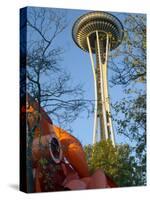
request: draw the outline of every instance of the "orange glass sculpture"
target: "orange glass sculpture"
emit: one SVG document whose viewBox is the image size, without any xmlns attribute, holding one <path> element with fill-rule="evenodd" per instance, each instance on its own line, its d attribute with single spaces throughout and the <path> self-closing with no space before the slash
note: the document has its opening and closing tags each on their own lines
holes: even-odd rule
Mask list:
<svg viewBox="0 0 150 200">
<path fill-rule="evenodd" d="M 84 151 L 82 146 L 78 139 L 64 130 L 59 127 L 52 124 L 52 121 L 43 109 L 43 108 L 38 109 L 38 104 L 29 94 L 27 97 L 27 103 L 26 107 L 22 107 L 22 112 L 26 112 L 27 118 L 28 129 L 34 131 L 33 136 L 34 134 L 32 145 L 32 163 L 34 182 L 34 191 L 37 192 L 55 191 L 68 190 L 92 189 L 101 188 L 116 187 L 116 184 L 108 177 L 105 174 L 101 169 L 96 170 L 92 175 L 89 174 L 88 167 Z"/>
</svg>

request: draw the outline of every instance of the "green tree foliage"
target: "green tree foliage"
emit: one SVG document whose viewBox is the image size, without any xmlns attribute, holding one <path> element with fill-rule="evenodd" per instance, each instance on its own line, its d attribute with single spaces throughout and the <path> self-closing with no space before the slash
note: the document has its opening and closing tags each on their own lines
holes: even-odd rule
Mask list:
<svg viewBox="0 0 150 200">
<path fill-rule="evenodd" d="M 124 38 L 121 45 L 115 51 L 111 53 L 111 57 L 109 67 L 113 70 L 114 74 L 111 81 L 114 86 L 122 86 L 124 92 L 124 96 L 120 101 L 120 99 L 113 104 L 114 115 L 113 116 L 115 123 L 117 133 L 125 136 L 128 138 L 129 144 L 132 149 L 132 153 L 135 157 L 136 162 L 138 166 L 137 171 L 137 177 L 139 173 L 142 179 L 138 179 L 138 184 L 146 184 L 146 15 L 140 14 L 127 14 L 122 18 L 124 29 Z"/>
<path fill-rule="evenodd" d="M 111 58 L 109 61 L 109 67 L 115 72 L 111 80 L 114 85 L 121 85 L 128 86 L 131 84 L 139 82 L 144 84 L 146 81 L 146 16 L 141 14 L 126 14 L 128 15 L 124 15 L 122 22 L 123 22 L 124 30 L 124 36 L 123 40 L 121 44 L 116 50 L 111 52 Z"/>
<path fill-rule="evenodd" d="M 136 161 L 137 161 L 139 166 L 141 169 L 143 180 L 145 183 L 146 179 L 146 95 L 142 94 L 139 94 L 137 98 L 133 99 L 134 98 L 126 100 L 127 99 L 125 99 L 120 102 L 118 102 L 114 105 L 117 116 L 121 115 L 122 116 L 120 119 L 116 119 L 116 120 L 118 127 L 117 126 L 118 133 L 126 136 L 130 142 L 130 146 L 132 147 L 132 151 L 136 157 Z"/>
<path fill-rule="evenodd" d="M 106 140 L 108 141 L 102 141 L 93 145 L 88 145 L 84 147 L 89 168 L 90 172 L 93 173 L 96 169 L 100 168 L 101 169 L 120 187 L 131 186 L 143 185 L 143 179 L 141 171 L 136 159 L 131 153 L 132 152 L 128 144 L 122 145 L 118 145 L 115 147 L 113 146 L 111 140 Z"/>
</svg>

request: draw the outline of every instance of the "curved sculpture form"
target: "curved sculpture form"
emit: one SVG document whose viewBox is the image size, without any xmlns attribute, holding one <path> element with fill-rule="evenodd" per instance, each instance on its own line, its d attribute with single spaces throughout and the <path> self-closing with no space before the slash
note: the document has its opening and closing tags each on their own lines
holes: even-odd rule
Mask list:
<svg viewBox="0 0 150 200">
<path fill-rule="evenodd" d="M 74 41 L 78 47 L 85 51 L 89 52 L 91 61 L 92 69 L 94 80 L 95 104 L 94 116 L 93 137 L 93 145 L 96 141 L 96 137 L 100 134 L 101 140 L 106 140 L 109 138 L 111 138 L 113 144 L 115 145 L 115 142 L 111 117 L 109 97 L 108 91 L 107 74 L 107 69 L 108 55 L 110 51 L 118 47 L 121 42 L 123 38 L 123 27 L 120 21 L 116 17 L 111 14 L 104 12 L 97 11 L 93 12 L 90 12 L 78 18 L 74 24 L 72 31 L 72 36 Z M 94 64 L 93 53 L 96 57 L 96 64 Z"/>
<path fill-rule="evenodd" d="M 64 155 L 68 161 L 78 173 L 80 177 L 80 178 L 89 176 L 88 167 L 84 151 L 83 150 L 81 143 L 73 136 L 67 132 L 60 128 L 54 125 L 53 126 L 54 130 L 61 144 L 62 150 Z"/>
<path fill-rule="evenodd" d="M 78 139 L 73 136 L 66 131 L 57 126 L 53 125 L 51 120 L 45 111 L 40 106 L 40 110 L 38 113 L 38 105 L 36 101 L 29 95 L 27 97 L 27 107 L 23 106 L 21 109 L 27 116 L 28 131 L 32 131 L 33 135 L 32 150 L 32 158 L 32 168 L 34 179 L 34 191 L 37 192 L 58 191 L 65 190 L 72 190 L 102 188 L 113 187 L 117 186 L 107 177 L 103 171 L 99 169 L 95 171 L 95 173 L 91 175 L 89 173 L 84 151 L 81 144 Z"/>
</svg>

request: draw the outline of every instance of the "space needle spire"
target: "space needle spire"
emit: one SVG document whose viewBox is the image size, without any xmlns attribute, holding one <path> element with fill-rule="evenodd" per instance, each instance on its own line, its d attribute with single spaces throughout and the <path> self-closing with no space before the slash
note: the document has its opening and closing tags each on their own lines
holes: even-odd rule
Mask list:
<svg viewBox="0 0 150 200">
<path fill-rule="evenodd" d="M 95 101 L 94 115 L 93 138 L 93 144 L 97 142 L 98 135 L 100 136 L 100 140 L 107 140 L 109 137 L 112 141 L 113 145 L 115 145 L 115 141 L 113 128 L 111 115 L 110 102 L 109 94 L 108 89 L 108 75 L 107 66 L 108 62 L 109 52 L 119 46 L 122 41 L 123 37 L 123 27 L 121 23 L 118 18 L 113 15 L 106 12 L 96 11 L 94 12 L 90 12 L 79 17 L 74 24 L 72 31 L 73 40 L 77 45 L 79 47 L 84 51 L 89 52 L 91 63 L 94 81 Z"/>
</svg>

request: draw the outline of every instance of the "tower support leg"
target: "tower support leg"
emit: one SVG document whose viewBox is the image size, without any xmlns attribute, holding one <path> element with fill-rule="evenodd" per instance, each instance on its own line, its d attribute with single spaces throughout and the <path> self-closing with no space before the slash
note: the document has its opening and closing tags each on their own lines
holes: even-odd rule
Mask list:
<svg viewBox="0 0 150 200">
<path fill-rule="evenodd" d="M 96 142 L 97 126 L 97 82 L 95 70 L 94 61 L 92 54 L 92 52 L 90 42 L 89 37 L 87 37 L 87 42 L 90 56 L 92 68 L 93 75 L 94 81 L 94 97 L 95 95 L 94 104 L 95 102 L 94 111 L 94 119 L 93 134 L 93 144 L 97 143 Z"/>
</svg>

